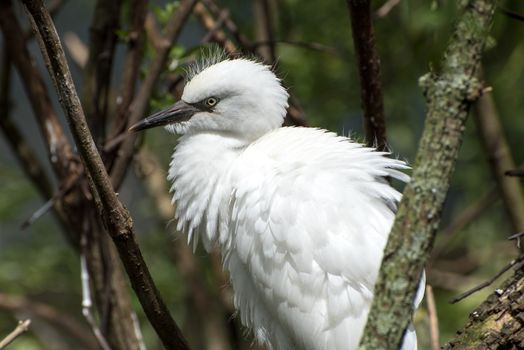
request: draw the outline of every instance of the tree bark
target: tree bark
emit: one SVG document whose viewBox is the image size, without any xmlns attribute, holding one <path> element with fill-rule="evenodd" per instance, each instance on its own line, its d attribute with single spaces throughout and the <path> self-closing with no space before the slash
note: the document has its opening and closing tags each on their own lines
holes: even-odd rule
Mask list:
<svg viewBox="0 0 524 350">
<path fill-rule="evenodd" d="M 366 135 L 366 144 L 370 147 L 375 147 L 380 151 L 388 151 L 387 142 L 384 105 L 382 87 L 380 59 L 376 48 L 372 17 L 371 16 L 371 0 L 347 0 L 347 4 L 350 12 L 353 42 L 355 50 L 360 83 L 361 99 L 361 103 L 364 114 L 364 127 Z"/>
<path fill-rule="evenodd" d="M 442 348 L 446 350 L 503 350 L 524 349 L 524 271 L 521 264 L 515 272 L 501 287 L 497 289 L 474 311 L 470 314 L 468 322 L 462 330 L 458 331 L 456 337 Z"/>
<path fill-rule="evenodd" d="M 480 96 L 481 86 L 476 78 L 481 56 L 492 22 L 497 0 L 470 0 L 466 5 L 463 14 L 456 27 L 444 56 L 440 74 L 430 73 L 420 78 L 420 83 L 424 91 L 428 108 L 425 126 L 415 162 L 411 182 L 406 186 L 385 251 L 375 290 L 375 295 L 361 343 L 361 349 L 397 349 L 401 346 L 404 333 L 412 315 L 414 297 L 418 287 L 424 265 L 428 258 L 440 220 L 442 210 L 462 140 L 469 107 Z"/>
<path fill-rule="evenodd" d="M 42 0 L 23 0 L 32 20 L 32 24 L 39 37 L 42 54 L 47 60 L 48 69 L 51 77 L 55 84 L 58 95 L 83 162 L 86 174 L 89 178 L 91 192 L 97 204 L 98 214 L 116 246 L 133 288 L 151 324 L 167 349 L 188 349 L 188 345 L 176 323 L 171 316 L 150 274 L 137 242 L 131 217 L 118 198 L 114 190 L 107 172 L 89 131 L 82 107 L 79 100 L 55 26 L 48 13 Z"/>
</svg>

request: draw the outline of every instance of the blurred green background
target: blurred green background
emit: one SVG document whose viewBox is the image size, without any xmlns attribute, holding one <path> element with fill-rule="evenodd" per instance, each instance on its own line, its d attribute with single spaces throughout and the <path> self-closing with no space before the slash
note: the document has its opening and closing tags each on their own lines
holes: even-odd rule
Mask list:
<svg viewBox="0 0 524 350">
<path fill-rule="evenodd" d="M 272 5 L 276 39 L 283 42 L 276 44 L 278 62 L 277 71 L 304 111 L 309 125 L 351 135 L 358 140 L 363 140 L 362 115 L 359 87 L 347 8 L 344 1 L 275 0 Z M 45 215 L 24 231 L 19 226 L 43 203 L 31 183 L 26 179 L 4 139 L 0 138 L 0 293 L 49 304 L 85 324 L 82 316 L 79 259 L 67 243 L 51 215 Z M 389 143 L 394 155 L 413 162 L 425 117 L 425 103 L 417 79 L 430 70 L 436 70 L 458 14 L 456 1 L 430 1 L 403 0 L 384 17 L 375 17 L 376 38 L 381 60 Z M 506 240 L 513 233 L 500 199 L 495 201 L 472 222 L 455 234 L 453 239 L 439 235 L 435 246 L 442 254 L 428 266 L 428 283 L 434 286 L 442 344 L 464 325 L 468 315 L 504 277 L 492 286 L 452 306 L 448 299 L 493 275 L 517 254 L 515 243 Z M 524 115 L 524 22 L 512 19 L 498 11 L 487 51 L 483 60 L 486 83 L 491 86 L 502 124 L 516 164 L 524 163 Z M 179 323 L 184 324 L 188 316 L 184 307 L 185 286 L 173 262 L 172 243 L 175 239 L 174 227 L 163 220 L 136 172 L 131 171 L 119 195 L 132 213 L 144 254 L 155 280 Z M 477 202 L 495 185 L 473 118 L 470 118 L 441 225 L 443 231 L 472 204 Z M 12 344 L 10 349 L 74 349 L 74 343 L 44 321 L 34 317 L 31 331 Z M 94 2 L 70 0 L 63 5 L 55 20 L 60 34 L 72 30 L 86 43 Z M 36 149 L 43 149 L 25 94 L 15 73 L 12 97 L 12 117 Z M 253 4 L 249 1 L 219 1 L 220 6 L 228 9 L 243 34 L 254 41 Z M 167 167 L 175 139 L 161 129 L 148 131 L 143 145 L 158 157 L 162 166 Z M 195 46 L 206 32 L 195 18 L 191 18 L 173 55 L 175 57 Z M 9 332 L 23 315 L 0 308 L 0 339 Z M 416 317 L 420 348 L 427 349 L 429 340 L 425 303 Z M 161 348 L 137 302 L 133 300 L 149 349 Z M 524 14 L 524 3 L 520 1 L 501 1 L 500 6 Z M 164 104 L 174 98 L 165 95 L 166 87 L 160 84 L 153 106 Z M 123 49 L 121 44 L 116 55 L 114 79 L 120 75 Z M 289 42 L 317 43 L 330 49 L 318 50 Z M 161 14 L 166 11 L 164 2 L 154 2 L 149 8 Z M 199 248 L 196 259 L 207 265 L 206 255 Z M 34 41 L 30 48 L 42 67 L 42 63 Z M 74 67 L 75 80 L 81 82 L 81 71 Z M 374 1 L 373 9 L 378 9 L 386 1 Z M 21 19 L 25 19 L 22 9 L 18 8 Z M 61 112 L 55 97 L 56 110 Z M 40 155 L 45 163 L 45 156 L 42 150 Z M 206 277 L 211 287 L 213 279 Z"/>
</svg>

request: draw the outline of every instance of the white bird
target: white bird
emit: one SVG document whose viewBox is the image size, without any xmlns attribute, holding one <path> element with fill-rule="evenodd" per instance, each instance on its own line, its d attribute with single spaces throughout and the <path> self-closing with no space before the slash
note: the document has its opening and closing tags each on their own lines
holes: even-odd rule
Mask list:
<svg viewBox="0 0 524 350">
<path fill-rule="evenodd" d="M 132 126 L 131 131 L 163 125 L 170 131 L 181 135 L 172 158 L 168 178 L 172 182 L 173 202 L 176 206 L 177 228 L 186 232 L 195 243 L 200 238 L 208 251 L 217 245 L 220 250 L 234 290 L 234 302 L 243 324 L 251 329 L 258 343 L 275 350 L 300 349 L 328 349 L 351 350 L 357 347 L 366 321 L 383 252 L 401 194 L 383 179 L 387 176 L 407 182 L 410 178 L 400 171 L 409 168 L 404 162 L 322 129 L 298 127 L 282 127 L 288 104 L 288 94 L 269 67 L 247 59 L 222 60 L 210 59 L 192 70 L 180 101 Z M 416 349 L 416 336 L 412 328 L 406 332 L 403 349 Z"/>
</svg>

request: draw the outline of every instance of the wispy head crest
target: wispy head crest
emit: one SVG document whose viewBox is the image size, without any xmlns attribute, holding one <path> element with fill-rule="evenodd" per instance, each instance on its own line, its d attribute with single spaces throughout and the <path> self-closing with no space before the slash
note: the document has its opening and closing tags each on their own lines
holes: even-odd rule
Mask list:
<svg viewBox="0 0 524 350">
<path fill-rule="evenodd" d="M 209 67 L 216 64 L 228 59 L 228 55 L 225 50 L 217 45 L 212 45 L 203 49 L 203 54 L 185 69 L 186 73 L 186 81 L 189 81 L 204 70 Z"/>
</svg>

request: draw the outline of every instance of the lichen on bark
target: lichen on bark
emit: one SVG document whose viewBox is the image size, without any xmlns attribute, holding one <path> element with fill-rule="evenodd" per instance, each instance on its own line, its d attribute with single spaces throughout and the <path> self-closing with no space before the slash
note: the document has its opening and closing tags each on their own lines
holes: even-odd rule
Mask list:
<svg viewBox="0 0 524 350">
<path fill-rule="evenodd" d="M 361 343 L 360 349 L 399 349 L 412 313 L 413 302 L 423 268 L 431 250 L 436 232 L 440 222 L 441 213 L 461 144 L 469 108 L 473 101 L 481 94 L 481 85 L 475 77 L 492 22 L 497 0 L 469 0 L 465 6 L 445 53 L 439 72 L 432 72 L 422 77 L 420 81 L 427 103 L 427 118 L 414 165 L 412 180 L 406 187 L 386 248 L 378 280 L 375 287 L 375 296 Z"/>
<path fill-rule="evenodd" d="M 524 271 L 521 266 L 518 266 L 513 276 L 506 281 L 501 287 L 497 289 L 475 310 L 470 314 L 468 322 L 462 330 L 458 331 L 456 337 L 442 348 L 446 350 L 473 350 L 520 349 L 524 348 Z"/>
</svg>

